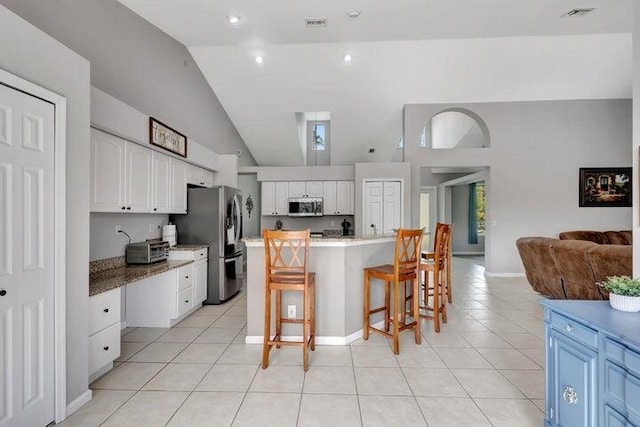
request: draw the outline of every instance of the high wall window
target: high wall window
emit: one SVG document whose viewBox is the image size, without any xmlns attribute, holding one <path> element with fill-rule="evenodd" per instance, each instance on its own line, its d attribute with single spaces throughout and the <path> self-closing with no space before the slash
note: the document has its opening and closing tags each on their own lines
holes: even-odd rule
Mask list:
<svg viewBox="0 0 640 427">
<path fill-rule="evenodd" d="M 312 150 L 322 151 L 326 149 L 326 137 L 327 139 L 326 125 L 323 123 L 314 123 L 310 126 L 312 126 Z"/>
<path fill-rule="evenodd" d="M 307 151 L 306 149 L 307 159 L 307 165 L 311 166 L 330 165 L 330 151 L 331 147 L 330 126 L 330 120 L 307 120 L 306 123 L 307 128 L 306 137 Z"/>
</svg>

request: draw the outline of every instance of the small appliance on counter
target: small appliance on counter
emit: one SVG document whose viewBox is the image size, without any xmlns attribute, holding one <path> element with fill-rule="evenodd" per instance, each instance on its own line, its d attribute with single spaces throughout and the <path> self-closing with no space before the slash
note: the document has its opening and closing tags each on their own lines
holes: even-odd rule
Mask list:
<svg viewBox="0 0 640 427">
<path fill-rule="evenodd" d="M 169 243 L 165 241 L 147 241 L 141 242 L 129 243 L 126 247 L 126 262 L 129 264 L 149 264 L 160 261 L 167 260 L 169 255 Z"/>
<path fill-rule="evenodd" d="M 162 240 L 168 242 L 170 247 L 176 246 L 177 240 L 177 235 L 176 226 L 173 224 L 169 223 L 168 225 L 164 225 L 162 228 Z"/>
<path fill-rule="evenodd" d="M 341 222 L 341 225 L 343 229 L 343 236 L 348 236 L 349 234 L 349 228 L 351 227 L 351 223 L 345 219 Z"/>
</svg>

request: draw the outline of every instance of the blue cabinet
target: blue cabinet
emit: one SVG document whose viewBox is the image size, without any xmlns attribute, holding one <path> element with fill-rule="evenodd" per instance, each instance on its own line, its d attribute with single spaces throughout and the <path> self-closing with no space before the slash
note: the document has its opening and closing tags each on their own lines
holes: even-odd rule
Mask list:
<svg viewBox="0 0 640 427">
<path fill-rule="evenodd" d="M 546 403 L 545 426 L 595 426 L 618 427 L 640 426 L 640 314 L 619 312 L 611 309 L 607 301 L 571 301 L 545 300 L 545 334 L 547 342 L 546 357 Z"/>
</svg>

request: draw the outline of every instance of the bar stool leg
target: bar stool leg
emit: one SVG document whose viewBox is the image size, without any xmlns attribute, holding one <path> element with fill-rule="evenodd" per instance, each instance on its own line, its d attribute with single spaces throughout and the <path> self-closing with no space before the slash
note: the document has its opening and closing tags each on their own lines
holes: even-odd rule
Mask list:
<svg viewBox="0 0 640 427">
<path fill-rule="evenodd" d="M 441 278 L 440 279 L 441 272 L 439 271 L 437 275 L 434 271 L 433 277 L 434 281 L 433 304 L 433 313 L 434 327 L 436 333 L 440 332 L 440 293 L 441 291 L 439 286 Z"/>
<path fill-rule="evenodd" d="M 281 308 L 282 290 L 276 290 L 275 320 L 275 335 L 278 340 L 282 338 L 281 330 L 282 326 L 281 317 Z M 281 345 L 277 344 L 275 348 L 281 348 Z"/>
<path fill-rule="evenodd" d="M 311 298 L 311 303 L 310 301 L 311 309 L 311 315 L 310 313 L 311 323 L 310 327 L 311 331 L 311 351 L 315 350 L 315 283 L 311 283 L 313 284 L 310 286 Z"/>
<path fill-rule="evenodd" d="M 446 276 L 447 278 L 446 287 L 448 302 L 452 303 L 451 281 L 451 260 L 450 255 L 447 260 L 446 267 Z"/>
<path fill-rule="evenodd" d="M 265 369 L 268 367 L 269 355 L 270 347 L 269 343 L 270 337 L 271 315 L 271 292 L 269 289 L 265 289 L 265 301 L 264 324 L 263 353 L 262 358 L 262 368 Z"/>
<path fill-rule="evenodd" d="M 309 303 L 310 305 L 309 297 L 307 294 L 307 289 L 305 289 L 303 293 L 303 320 L 302 324 L 303 328 L 303 369 L 306 373 L 308 370 L 308 346 L 310 323 L 310 314 Z"/>
<path fill-rule="evenodd" d="M 363 339 L 368 341 L 369 335 L 370 310 L 370 282 L 369 275 L 367 271 L 365 271 L 364 276 L 364 314 L 363 335 Z"/>
<path fill-rule="evenodd" d="M 390 308 L 390 282 L 385 282 L 385 318 L 384 320 L 385 330 L 387 333 L 390 329 L 390 315 L 391 317 Z"/>
<path fill-rule="evenodd" d="M 415 343 L 419 345 L 421 344 L 420 322 L 419 309 L 419 290 L 420 284 L 419 277 L 417 274 L 416 277 L 412 282 L 413 287 L 412 290 L 412 296 L 411 300 L 412 306 L 412 317 L 416 324 L 414 328 Z"/>
<path fill-rule="evenodd" d="M 393 303 L 393 350 L 394 354 L 399 354 L 399 308 L 399 290 L 398 288 L 399 284 L 394 282 Z"/>
</svg>

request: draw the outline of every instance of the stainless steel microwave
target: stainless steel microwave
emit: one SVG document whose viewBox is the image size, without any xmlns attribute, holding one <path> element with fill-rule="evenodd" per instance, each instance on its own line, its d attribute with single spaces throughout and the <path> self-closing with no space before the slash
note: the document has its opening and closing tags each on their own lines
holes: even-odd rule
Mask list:
<svg viewBox="0 0 640 427">
<path fill-rule="evenodd" d="M 301 197 L 299 198 L 289 198 L 288 201 L 289 208 L 288 215 L 298 217 L 323 216 L 323 198 L 317 197 Z"/>
</svg>

